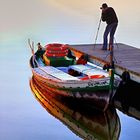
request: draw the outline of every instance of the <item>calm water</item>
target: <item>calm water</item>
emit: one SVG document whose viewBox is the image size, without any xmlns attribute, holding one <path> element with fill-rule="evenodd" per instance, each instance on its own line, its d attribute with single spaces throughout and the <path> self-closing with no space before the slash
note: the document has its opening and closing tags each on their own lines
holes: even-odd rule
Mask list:
<svg viewBox="0 0 140 140">
<path fill-rule="evenodd" d="M 90 0 L 81 4 L 80 0 L 68 2 L 60 0 L 60 3 L 55 0 L 45 0 L 33 2 L 23 1 L 19 4 L 17 0 L 10 1 L 13 3 L 9 4 L 9 1 L 4 0 L 1 9 L 4 14 L 2 22 L 0 37 L 0 63 L 1 67 L 0 74 L 0 140 L 55 140 L 53 139 L 62 140 L 77 140 L 82 139 L 74 133 L 65 125 L 46 111 L 35 98 L 31 91 L 29 84 L 29 80 L 31 77 L 31 73 L 28 61 L 31 53 L 27 43 L 27 39 L 30 38 L 36 43 L 40 40 L 44 46 L 48 42 L 58 42 L 70 44 L 89 43 L 94 43 L 95 35 L 97 30 L 100 13 L 99 8 L 103 1 L 98 1 L 94 2 Z M 139 48 L 140 44 L 139 40 L 140 32 L 140 18 L 138 18 L 140 14 L 139 6 L 140 2 L 138 0 L 134 0 L 132 3 L 125 0 L 123 2 L 119 0 L 116 2 L 112 1 L 107 1 L 115 7 L 119 15 L 120 23 L 116 36 L 117 42 L 119 42 L 134 46 Z M 117 110 L 117 114 L 120 120 L 120 124 L 121 126 L 119 140 L 138 140 L 140 137 L 140 121 Z M 102 23 L 97 42 L 101 42 L 103 28 L 105 27 Z M 127 15 L 131 8 L 132 4 L 134 8 L 129 18 Z M 8 5 L 10 5 L 8 12 L 5 10 Z M 20 7 L 15 4 L 23 5 Z M 127 9 L 125 9 L 127 1 Z M 129 21 L 130 17 L 133 20 Z"/>
</svg>

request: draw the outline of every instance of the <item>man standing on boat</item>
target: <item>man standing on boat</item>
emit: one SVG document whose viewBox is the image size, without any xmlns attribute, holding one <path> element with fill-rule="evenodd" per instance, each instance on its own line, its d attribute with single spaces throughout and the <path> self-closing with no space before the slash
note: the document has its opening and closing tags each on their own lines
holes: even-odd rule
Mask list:
<svg viewBox="0 0 140 140">
<path fill-rule="evenodd" d="M 118 23 L 118 19 L 116 14 L 113 8 L 111 7 L 107 7 L 109 6 L 105 3 L 103 3 L 101 8 L 99 9 L 102 9 L 102 13 L 101 18 L 102 21 L 107 23 L 106 30 L 105 28 L 103 39 L 103 45 L 102 50 L 107 50 L 108 40 L 108 34 L 110 33 L 109 48 L 110 51 L 110 46 L 113 45 L 114 40 L 114 36 Z"/>
<path fill-rule="evenodd" d="M 37 44 L 38 48 L 37 52 L 35 53 L 36 57 L 38 57 L 42 56 L 42 58 L 45 51 L 40 43 L 40 42 Z"/>
</svg>

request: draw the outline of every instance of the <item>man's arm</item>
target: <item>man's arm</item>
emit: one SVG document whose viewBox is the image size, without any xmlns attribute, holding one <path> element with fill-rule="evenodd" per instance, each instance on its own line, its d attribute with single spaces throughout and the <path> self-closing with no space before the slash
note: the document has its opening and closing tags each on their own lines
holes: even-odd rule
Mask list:
<svg viewBox="0 0 140 140">
<path fill-rule="evenodd" d="M 105 11 L 102 11 L 102 13 L 101 18 L 104 23 L 106 20 L 106 16 Z"/>
</svg>

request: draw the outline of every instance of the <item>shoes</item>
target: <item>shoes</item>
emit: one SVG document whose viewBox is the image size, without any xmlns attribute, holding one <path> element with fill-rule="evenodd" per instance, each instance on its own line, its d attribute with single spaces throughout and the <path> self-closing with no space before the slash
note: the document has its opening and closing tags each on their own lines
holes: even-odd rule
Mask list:
<svg viewBox="0 0 140 140">
<path fill-rule="evenodd" d="M 111 51 L 111 47 L 109 47 L 108 50 Z"/>
<path fill-rule="evenodd" d="M 107 48 L 103 48 L 100 50 L 107 50 Z"/>
</svg>

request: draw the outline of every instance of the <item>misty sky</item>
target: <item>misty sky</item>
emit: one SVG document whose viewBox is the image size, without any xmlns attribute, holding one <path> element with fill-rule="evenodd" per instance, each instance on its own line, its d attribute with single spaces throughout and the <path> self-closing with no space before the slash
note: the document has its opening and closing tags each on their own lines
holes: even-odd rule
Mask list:
<svg viewBox="0 0 140 140">
<path fill-rule="evenodd" d="M 28 36 L 35 38 L 35 39 L 39 37 L 38 32 L 40 33 L 40 38 L 44 37 L 43 39 L 47 38 L 47 41 L 59 40 L 61 41 L 69 41 L 74 39 L 74 43 L 80 41 L 80 38 L 84 38 L 86 42 L 92 42 L 96 33 L 100 16 L 100 7 L 103 2 L 107 2 L 109 6 L 112 6 L 116 10 L 119 20 L 119 26 L 116 34 L 118 42 L 124 42 L 132 40 L 130 43 L 135 45 L 138 47 L 140 44 L 138 38 L 140 35 L 140 27 L 139 29 L 140 21 L 140 17 L 139 19 L 140 11 L 139 7 L 140 1 L 138 0 L 129 1 L 127 0 L 105 0 L 107 1 L 99 0 L 85 0 L 87 1 L 81 0 L 23 0 L 0 0 L 0 15 L 1 19 L 0 26 L 0 41 L 3 42 L 8 39 L 20 38 Z M 102 38 L 102 33 L 106 24 L 102 23 L 101 30 L 99 34 L 99 42 Z M 65 40 L 63 36 L 67 35 L 67 39 Z M 75 38 L 72 38 L 72 34 L 75 35 Z M 49 36 L 56 36 L 53 38 Z"/>
</svg>

